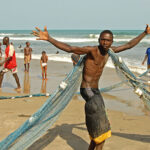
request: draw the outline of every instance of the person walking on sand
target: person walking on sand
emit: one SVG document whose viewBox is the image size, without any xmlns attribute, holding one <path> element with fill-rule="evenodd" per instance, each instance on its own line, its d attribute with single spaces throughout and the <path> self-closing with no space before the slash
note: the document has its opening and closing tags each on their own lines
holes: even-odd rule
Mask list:
<svg viewBox="0 0 150 150">
<path fill-rule="evenodd" d="M 73 61 L 73 66 L 75 66 L 78 62 L 80 58 L 80 55 L 72 53 L 74 54 L 71 55 L 72 63 Z"/>
<path fill-rule="evenodd" d="M 14 90 L 19 91 L 21 91 L 21 88 L 19 80 L 17 73 L 17 66 L 16 59 L 15 50 L 13 46 L 13 44 L 12 46 L 9 42 L 9 37 L 4 37 L 3 40 L 3 45 L 6 45 L 5 54 L 5 59 L 4 61 L 0 63 L 0 65 L 1 67 L 4 63 L 4 67 L 0 72 L 0 88 L 1 88 L 3 77 L 6 72 L 11 71 L 13 75 L 13 77 L 14 77 L 17 84 L 17 88 Z"/>
<path fill-rule="evenodd" d="M 42 51 L 42 55 L 40 61 L 40 63 L 42 71 L 42 78 L 43 80 L 47 80 L 47 68 L 48 56 L 47 56 L 45 51 Z"/>
<path fill-rule="evenodd" d="M 30 64 L 32 52 L 32 48 L 30 47 L 30 43 L 28 42 L 26 42 L 26 47 L 24 49 L 24 61 L 25 71 L 29 72 Z"/>
<path fill-rule="evenodd" d="M 34 30 L 32 34 L 38 37 L 37 40 L 44 40 L 49 42 L 59 49 L 69 53 L 73 53 L 81 55 L 86 54 L 83 71 L 82 78 L 82 80 L 80 88 L 80 92 L 82 96 L 85 100 L 86 101 L 85 108 L 86 123 L 87 129 L 89 133 L 91 141 L 88 150 L 102 150 L 104 143 L 107 138 L 111 137 L 111 130 L 109 121 L 106 114 L 104 102 L 98 87 L 99 80 L 102 74 L 103 70 L 104 67 L 109 57 L 108 52 L 110 48 L 116 53 L 129 49 L 133 47 L 139 43 L 145 36 L 146 35 L 150 33 L 150 29 L 148 25 L 147 24 L 145 31 L 138 36 L 127 43 L 123 45 L 115 47 L 116 46 L 112 46 L 113 40 L 113 34 L 110 30 L 106 30 L 102 31 L 100 35 L 98 40 L 99 44 L 98 46 L 83 46 L 85 47 L 72 46 L 65 43 L 59 41 L 51 37 L 48 32 L 46 26 L 43 31 L 36 27 L 37 31 Z"/>
<path fill-rule="evenodd" d="M 148 49 L 147 47 L 146 54 L 143 61 L 142 60 L 142 65 L 144 65 L 144 64 L 147 59 L 147 70 L 150 69 L 150 46 Z"/>
</svg>

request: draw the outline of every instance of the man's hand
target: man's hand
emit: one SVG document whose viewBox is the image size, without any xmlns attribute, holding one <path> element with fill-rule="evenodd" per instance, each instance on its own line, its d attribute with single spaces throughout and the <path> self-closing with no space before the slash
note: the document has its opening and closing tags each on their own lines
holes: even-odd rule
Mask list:
<svg viewBox="0 0 150 150">
<path fill-rule="evenodd" d="M 34 27 L 38 30 L 36 31 L 33 30 L 32 33 L 33 35 L 38 37 L 40 37 L 36 39 L 39 40 L 44 40 L 48 41 L 49 37 L 48 30 L 47 32 L 47 28 L 45 25 L 44 30 L 45 31 L 41 31 L 38 27 Z"/>
<path fill-rule="evenodd" d="M 150 34 L 150 28 L 148 24 L 146 26 L 145 32 L 146 34 Z"/>
</svg>

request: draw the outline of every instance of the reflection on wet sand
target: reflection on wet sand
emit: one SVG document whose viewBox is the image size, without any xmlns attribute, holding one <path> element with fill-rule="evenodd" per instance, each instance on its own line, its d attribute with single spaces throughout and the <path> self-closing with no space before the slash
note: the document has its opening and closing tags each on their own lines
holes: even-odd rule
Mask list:
<svg viewBox="0 0 150 150">
<path fill-rule="evenodd" d="M 24 87 L 23 85 L 24 89 L 23 87 L 23 93 L 29 94 L 30 92 L 30 79 L 29 72 L 25 72 L 24 75 Z"/>
<path fill-rule="evenodd" d="M 41 91 L 41 93 L 46 93 L 46 90 L 47 80 L 42 80 Z"/>
</svg>

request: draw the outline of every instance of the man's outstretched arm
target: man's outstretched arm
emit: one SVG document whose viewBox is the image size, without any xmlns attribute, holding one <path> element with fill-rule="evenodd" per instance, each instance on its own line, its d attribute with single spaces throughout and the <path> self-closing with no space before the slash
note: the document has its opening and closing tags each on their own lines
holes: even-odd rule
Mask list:
<svg viewBox="0 0 150 150">
<path fill-rule="evenodd" d="M 36 39 L 39 40 L 44 40 L 49 42 L 55 46 L 56 47 L 60 49 L 69 53 L 74 53 L 78 54 L 82 55 L 80 54 L 85 54 L 90 53 L 91 50 L 92 52 L 92 47 L 88 46 L 84 47 L 71 46 L 65 43 L 59 41 L 51 37 L 48 32 L 46 27 L 44 27 L 44 31 L 41 30 L 37 27 L 36 26 L 37 31 L 32 31 L 32 34 L 35 36 L 40 37 Z"/>
<path fill-rule="evenodd" d="M 113 51 L 117 53 L 131 48 L 138 44 L 145 36 L 145 35 L 150 34 L 150 28 L 147 24 L 145 31 L 138 36 L 127 43 L 123 45 L 116 47 L 112 47 Z"/>
</svg>

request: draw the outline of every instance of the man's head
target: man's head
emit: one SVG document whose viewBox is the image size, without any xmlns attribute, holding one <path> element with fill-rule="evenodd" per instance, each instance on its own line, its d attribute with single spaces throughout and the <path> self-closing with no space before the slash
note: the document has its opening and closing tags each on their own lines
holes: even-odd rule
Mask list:
<svg viewBox="0 0 150 150">
<path fill-rule="evenodd" d="M 27 46 L 28 46 L 29 48 L 30 44 L 27 40 L 26 45 Z"/>
<path fill-rule="evenodd" d="M 100 35 L 98 41 L 99 39 L 99 45 L 106 51 L 110 48 L 113 42 L 113 33 L 109 30 L 105 30 L 103 31 L 102 31 Z"/>
<path fill-rule="evenodd" d="M 42 55 L 46 55 L 46 52 L 44 51 L 42 51 Z"/>
<path fill-rule="evenodd" d="M 3 40 L 3 45 L 8 45 L 9 43 L 9 37 L 4 37 Z"/>
</svg>

